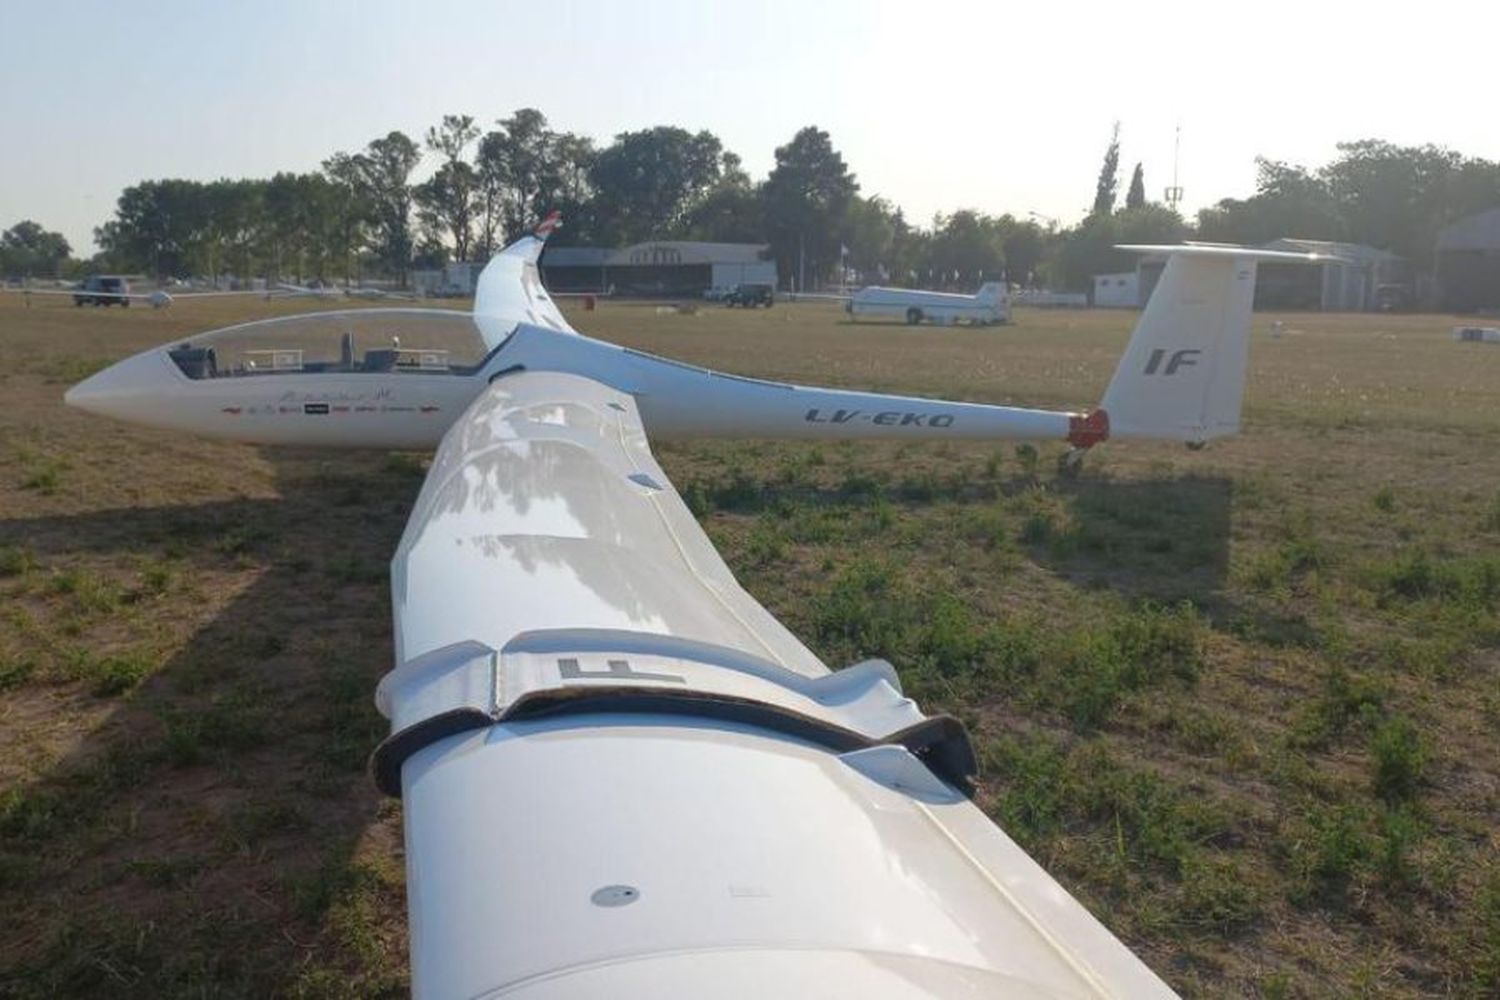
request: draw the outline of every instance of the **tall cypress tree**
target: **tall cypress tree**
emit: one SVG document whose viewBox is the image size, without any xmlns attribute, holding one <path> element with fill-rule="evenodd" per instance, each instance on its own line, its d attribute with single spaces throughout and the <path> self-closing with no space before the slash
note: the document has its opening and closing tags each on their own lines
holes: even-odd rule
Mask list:
<svg viewBox="0 0 1500 1000">
<path fill-rule="evenodd" d="M 1131 182 L 1127 193 L 1125 205 L 1127 209 L 1142 208 L 1146 203 L 1146 196 L 1143 175 L 1143 165 L 1138 161 L 1134 168 Z"/>
<path fill-rule="evenodd" d="M 1118 184 L 1119 144 L 1119 121 L 1113 125 L 1111 140 L 1106 151 L 1097 182 L 1095 197 L 1091 214 L 1097 216 L 1105 216 L 1113 213 Z"/>
</svg>

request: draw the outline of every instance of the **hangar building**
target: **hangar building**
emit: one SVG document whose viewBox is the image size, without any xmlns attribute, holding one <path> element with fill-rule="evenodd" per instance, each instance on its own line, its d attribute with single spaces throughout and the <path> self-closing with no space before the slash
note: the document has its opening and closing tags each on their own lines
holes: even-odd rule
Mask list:
<svg viewBox="0 0 1500 1000">
<path fill-rule="evenodd" d="M 1262 262 L 1258 267 L 1255 303 L 1257 308 L 1307 309 L 1342 312 L 1362 312 L 1408 305 L 1411 299 L 1411 275 L 1407 260 L 1393 253 L 1369 245 L 1288 238 L 1281 238 L 1262 245 L 1264 249 L 1327 255 L 1336 259 L 1314 266 L 1268 262 Z"/>
<path fill-rule="evenodd" d="M 1443 308 L 1456 312 L 1471 312 L 1500 309 L 1500 206 L 1457 221 L 1439 232 L 1435 246 L 1436 274 L 1439 298 Z"/>
<path fill-rule="evenodd" d="M 1261 245 L 1261 249 L 1323 254 L 1336 258 L 1316 265 L 1262 262 L 1258 266 L 1254 306 L 1258 309 L 1288 309 L 1356 312 L 1405 307 L 1412 301 L 1412 281 L 1408 260 L 1388 251 L 1368 245 L 1288 238 L 1281 238 Z M 1165 265 L 1164 257 L 1147 255 L 1138 263 L 1138 304 L 1144 307 Z"/>
<path fill-rule="evenodd" d="M 547 288 L 559 292 L 610 291 L 619 296 L 660 297 L 700 297 L 710 289 L 726 290 L 740 284 L 777 284 L 776 267 L 767 245 L 681 241 L 653 241 L 617 249 L 586 247 L 549 246 L 539 262 Z"/>
</svg>

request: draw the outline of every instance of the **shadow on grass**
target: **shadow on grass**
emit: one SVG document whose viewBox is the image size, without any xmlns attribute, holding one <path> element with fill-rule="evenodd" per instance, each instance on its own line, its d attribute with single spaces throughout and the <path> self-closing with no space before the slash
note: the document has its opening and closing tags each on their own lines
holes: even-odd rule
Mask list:
<svg viewBox="0 0 1500 1000">
<path fill-rule="evenodd" d="M 1314 647 L 1324 639 L 1306 619 L 1277 609 L 1274 604 L 1250 600 L 1230 586 L 1229 573 L 1233 482 L 1223 477 L 1189 475 L 1177 478 L 1125 481 L 1085 476 L 1075 480 L 1058 479 L 1053 485 L 1065 517 L 1040 509 L 1021 525 L 1020 540 L 1036 563 L 1085 586 L 1107 588 L 1130 600 L 1172 605 L 1188 601 L 1218 628 L 1272 645 Z"/>
<path fill-rule="evenodd" d="M 1050 511 L 1038 510 L 1021 523 L 1020 540 L 1034 560 L 1060 575 L 1117 591 L 1128 598 L 1171 603 L 1186 599 L 1202 606 L 1210 604 L 1223 593 L 1228 571 L 1232 484 L 1227 478 L 1198 476 L 1126 481 L 1086 476 L 1071 480 L 1059 479 L 1053 485 L 1066 517 L 1053 517 Z"/>
<path fill-rule="evenodd" d="M 170 580 L 149 605 L 131 608 L 174 651 L 132 689 L 107 699 L 85 685 L 38 679 L 3 695 L 11 710 L 29 700 L 33 717 L 66 731 L 69 710 L 102 718 L 91 729 L 63 734 L 61 756 L 30 782 L 0 791 L 0 994 L 8 996 L 392 996 L 405 994 L 404 901 L 399 853 L 399 809 L 381 798 L 364 772 L 365 757 L 385 730 L 370 697 L 391 656 L 387 567 L 421 475 L 382 456 L 328 457 L 272 453 L 282 497 L 0 521 L 0 546 L 25 546 L 40 565 L 137 558 L 170 568 Z M 204 622 L 204 603 L 221 609 Z"/>
</svg>

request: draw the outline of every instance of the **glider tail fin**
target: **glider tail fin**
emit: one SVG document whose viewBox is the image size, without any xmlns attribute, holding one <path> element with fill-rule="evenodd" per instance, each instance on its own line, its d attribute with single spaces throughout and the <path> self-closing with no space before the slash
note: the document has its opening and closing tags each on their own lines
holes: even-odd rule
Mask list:
<svg viewBox="0 0 1500 1000">
<path fill-rule="evenodd" d="M 1186 245 L 1182 246 L 1123 246 L 1118 249 L 1165 255 L 1166 265 L 1141 315 L 1100 405 L 1110 437 L 1181 441 L 1194 446 L 1238 431 L 1246 375 L 1249 333 L 1258 261 L 1313 262 L 1328 259 L 1316 254 L 1278 252 L 1228 246 Z"/>
</svg>

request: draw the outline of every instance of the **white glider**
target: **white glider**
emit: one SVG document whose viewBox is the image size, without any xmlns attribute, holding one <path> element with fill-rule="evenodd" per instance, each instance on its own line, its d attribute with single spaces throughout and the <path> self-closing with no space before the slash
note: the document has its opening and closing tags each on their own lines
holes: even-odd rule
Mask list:
<svg viewBox="0 0 1500 1000">
<path fill-rule="evenodd" d="M 108 299 L 125 306 L 134 301 L 149 303 L 153 308 L 165 308 L 180 300 L 215 297 L 256 296 L 266 297 L 266 292 L 245 290 L 220 290 L 192 291 L 171 293 L 164 289 L 158 289 L 147 292 L 115 292 L 78 288 L 65 289 L 61 288 L 0 287 L 0 292 L 9 292 L 19 294 L 28 299 L 33 296 L 73 298 L 77 304 L 80 298 L 92 301 Z"/>
<path fill-rule="evenodd" d="M 347 298 L 368 299 L 415 299 L 412 293 L 361 286 L 309 286 L 286 282 L 279 282 L 266 294 L 268 298 L 300 298 L 335 299 Z"/>
<path fill-rule="evenodd" d="M 926 322 L 942 325 L 964 323 L 972 325 L 1006 324 L 1010 319 L 1009 296 L 1003 283 L 987 282 L 973 295 L 877 286 L 870 286 L 859 289 L 848 299 L 846 310 L 855 321 L 871 317 L 901 318 L 910 326 Z"/>
<path fill-rule="evenodd" d="M 1062 438 L 1082 449 L 1112 435 L 1200 442 L 1237 429 L 1256 260 L 1309 257 L 1217 248 L 1146 248 L 1170 257 L 1100 408 L 1090 413 L 1018 409 L 796 386 L 724 375 L 593 340 L 574 332 L 542 286 L 535 267 L 546 229 L 503 250 L 482 274 L 473 315 L 432 310 L 370 310 L 261 321 L 147 352 L 94 376 L 68 392 L 68 403 L 127 420 L 261 442 L 439 448 L 392 563 L 396 667 L 381 681 L 376 700 L 393 728 L 372 759 L 377 783 L 404 802 L 413 992 L 422 997 L 918 996 L 1172 997 L 1171 990 L 968 800 L 976 759 L 958 720 L 923 715 L 881 660 L 831 670 L 739 586 L 651 454 L 647 436 Z"/>
</svg>

